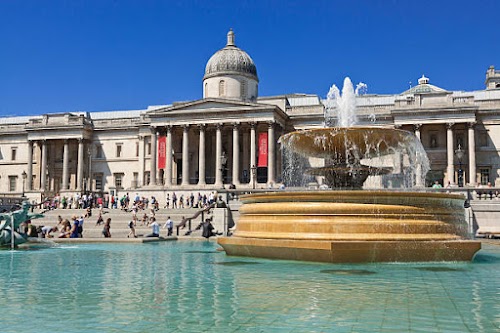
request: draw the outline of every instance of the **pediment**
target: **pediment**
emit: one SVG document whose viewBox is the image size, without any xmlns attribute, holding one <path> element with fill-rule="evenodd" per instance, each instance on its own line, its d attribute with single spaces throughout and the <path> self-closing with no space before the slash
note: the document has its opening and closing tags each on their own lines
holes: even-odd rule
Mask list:
<svg viewBox="0 0 500 333">
<path fill-rule="evenodd" d="M 236 101 L 220 99 L 205 99 L 182 103 L 174 103 L 173 105 L 163 108 L 157 109 L 147 112 L 147 115 L 152 116 L 157 116 L 175 113 L 207 111 L 214 110 L 221 111 L 221 110 L 242 109 L 249 109 L 256 108 L 269 107 L 265 105 L 248 102 Z"/>
</svg>

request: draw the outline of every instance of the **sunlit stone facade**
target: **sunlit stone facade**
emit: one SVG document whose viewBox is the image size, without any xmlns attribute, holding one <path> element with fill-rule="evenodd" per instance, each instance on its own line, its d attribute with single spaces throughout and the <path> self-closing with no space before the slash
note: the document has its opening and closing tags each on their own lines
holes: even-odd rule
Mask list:
<svg viewBox="0 0 500 333">
<path fill-rule="evenodd" d="M 23 193 L 34 198 L 57 193 L 73 194 L 88 191 L 118 194 L 120 192 L 215 189 L 234 184 L 237 188 L 274 187 L 283 182 L 283 157 L 277 141 L 281 134 L 295 130 L 323 126 L 324 102 L 319 96 L 307 94 L 288 94 L 266 97 L 258 97 L 258 78 L 255 64 L 248 54 L 236 46 L 234 34 L 231 30 L 227 37 L 227 45 L 208 60 L 203 81 L 203 99 L 160 106 L 151 106 L 142 110 L 55 113 L 35 116 L 9 117 L 0 118 L 0 193 L 15 195 Z M 443 183 L 466 185 L 479 183 L 500 186 L 500 72 L 491 67 L 486 72 L 485 90 L 467 92 L 461 91 L 448 91 L 430 84 L 428 78 L 422 77 L 417 85 L 404 92 L 391 95 L 362 95 L 357 97 L 359 125 L 395 127 L 414 132 L 421 140 L 431 161 L 431 169 L 427 177 L 429 184 L 437 180 Z"/>
</svg>

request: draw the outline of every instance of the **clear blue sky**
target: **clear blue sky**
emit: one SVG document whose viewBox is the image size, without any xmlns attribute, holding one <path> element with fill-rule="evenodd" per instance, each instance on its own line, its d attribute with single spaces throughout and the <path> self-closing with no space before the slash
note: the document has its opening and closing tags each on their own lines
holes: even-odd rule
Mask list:
<svg viewBox="0 0 500 333">
<path fill-rule="evenodd" d="M 479 90 L 484 88 L 485 72 L 491 64 L 500 70 L 500 1 L 393 1 L 389 0 L 355 1 L 314 0 L 304 1 L 202 1 L 185 1 L 29 0 L 0 0 L 0 115 L 21 115 L 73 111 L 95 111 L 137 109 L 155 105 L 202 98 L 202 79 L 206 62 L 212 54 L 225 45 L 227 32 L 231 27 L 235 30 L 237 46 L 248 52 L 255 62 L 260 80 L 259 95 L 264 96 L 298 92 L 318 94 L 324 98 L 331 84 L 341 85 L 345 76 L 350 76 L 353 82 L 366 82 L 369 93 L 392 94 L 403 92 L 423 74 L 430 78 L 430 83 L 449 90 Z"/>
</svg>

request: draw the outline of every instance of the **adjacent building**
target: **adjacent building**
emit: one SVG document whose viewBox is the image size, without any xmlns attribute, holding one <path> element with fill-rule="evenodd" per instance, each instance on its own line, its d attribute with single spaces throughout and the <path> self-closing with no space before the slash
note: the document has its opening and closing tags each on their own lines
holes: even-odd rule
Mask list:
<svg viewBox="0 0 500 333">
<path fill-rule="evenodd" d="M 69 195 L 89 191 L 116 194 L 122 192 L 209 189 L 218 189 L 230 183 L 239 188 L 248 188 L 276 186 L 283 181 L 283 158 L 278 142 L 279 136 L 290 131 L 324 126 L 325 103 L 319 96 L 308 94 L 289 94 L 265 97 L 258 96 L 258 77 L 256 65 L 248 54 L 236 46 L 233 30 L 228 32 L 226 46 L 215 53 L 207 62 L 203 82 L 203 98 L 193 101 L 154 106 L 141 110 L 94 112 L 73 112 L 0 118 L 0 193 L 15 195 L 23 193 L 32 197 L 48 196 L 58 193 Z M 361 95 L 357 97 L 359 123 L 413 131 L 421 141 L 431 161 L 431 169 L 427 176 L 428 184 L 438 181 L 462 186 L 491 183 L 500 187 L 500 73 L 492 65 L 486 72 L 485 90 L 467 92 L 463 91 L 449 91 L 430 84 L 428 78 L 422 76 L 417 85 L 406 91 L 392 95 Z"/>
</svg>

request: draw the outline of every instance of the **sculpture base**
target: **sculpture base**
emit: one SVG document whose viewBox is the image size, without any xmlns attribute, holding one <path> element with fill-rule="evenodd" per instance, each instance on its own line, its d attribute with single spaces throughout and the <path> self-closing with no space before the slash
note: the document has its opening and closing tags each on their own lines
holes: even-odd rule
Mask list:
<svg viewBox="0 0 500 333">
<path fill-rule="evenodd" d="M 481 242 L 469 240 L 419 241 L 320 241 L 250 238 L 234 237 L 219 238 L 218 242 L 224 249 L 227 255 L 236 256 L 243 256 L 276 259 L 320 262 L 343 263 L 386 262 L 417 262 L 440 261 L 471 261 L 476 253 L 481 247 Z"/>
</svg>

